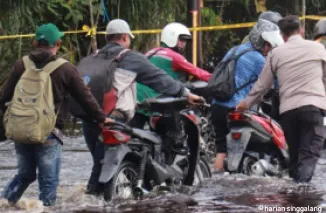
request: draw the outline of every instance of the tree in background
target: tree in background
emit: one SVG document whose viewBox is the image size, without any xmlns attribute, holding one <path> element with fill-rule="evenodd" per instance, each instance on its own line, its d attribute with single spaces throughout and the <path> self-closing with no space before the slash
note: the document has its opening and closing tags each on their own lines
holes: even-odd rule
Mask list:
<svg viewBox="0 0 326 213">
<path fill-rule="evenodd" d="M 146 29 L 162 29 L 168 22 L 177 21 L 186 24 L 187 18 L 187 0 L 52 0 L 12 0 L 8 1 L 1 1 L 0 12 L 0 27 L 5 35 L 22 34 L 34 33 L 36 27 L 43 23 L 52 22 L 57 25 L 62 30 L 80 30 L 84 24 L 91 26 L 91 16 L 97 24 L 98 31 L 104 31 L 107 23 L 108 19 L 104 19 L 104 8 L 101 3 L 105 6 L 109 19 L 117 18 L 122 18 L 129 22 L 133 30 Z M 283 15 L 290 14 L 300 14 L 301 10 L 301 0 L 204 0 L 201 12 L 201 26 L 207 26 L 256 21 L 259 14 L 266 7 L 267 10 L 273 10 L 279 12 Z M 239 44 L 243 37 L 249 32 L 249 28 L 232 30 L 214 31 L 202 32 L 203 67 L 212 71 L 216 65 L 223 57 L 230 47 Z M 30 50 L 31 46 L 32 38 L 22 38 L 22 39 L 0 40 L 1 53 L 0 58 L 0 85 L 2 85 L 14 62 L 19 59 Z M 72 63 L 76 63 L 80 57 L 84 56 L 88 53 L 90 46 L 90 39 L 83 34 L 69 34 L 64 37 L 63 47 L 61 53 L 65 58 L 69 59 Z M 159 43 L 159 36 L 152 34 L 137 35 L 133 43 L 133 48 L 143 53 L 155 46 Z M 309 0 L 307 3 L 307 14 L 326 15 L 326 0 Z M 310 33 L 316 21 L 306 21 L 307 38 L 311 38 Z M 98 47 L 105 45 L 104 35 L 97 35 Z M 90 1 L 91 1 L 93 15 L 90 14 Z M 257 4 L 261 6 L 257 9 Z"/>
</svg>

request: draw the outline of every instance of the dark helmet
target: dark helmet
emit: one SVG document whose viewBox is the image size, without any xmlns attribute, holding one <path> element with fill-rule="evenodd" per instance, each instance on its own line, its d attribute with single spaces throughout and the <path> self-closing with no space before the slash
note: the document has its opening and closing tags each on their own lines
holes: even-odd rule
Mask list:
<svg viewBox="0 0 326 213">
<path fill-rule="evenodd" d="M 321 19 L 323 20 L 319 20 L 316 24 L 313 31 L 313 40 L 315 40 L 322 36 L 326 36 L 326 19 Z"/>
<path fill-rule="evenodd" d="M 268 11 L 264 12 L 261 14 L 260 15 L 258 18 L 258 19 L 262 19 L 270 21 L 277 25 L 279 20 L 281 20 L 283 18 L 279 13 L 271 11 Z"/>
</svg>

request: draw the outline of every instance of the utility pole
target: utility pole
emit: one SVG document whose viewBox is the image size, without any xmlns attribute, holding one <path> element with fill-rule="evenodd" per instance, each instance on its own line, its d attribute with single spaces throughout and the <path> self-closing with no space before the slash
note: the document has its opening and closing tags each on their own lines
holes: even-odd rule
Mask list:
<svg viewBox="0 0 326 213">
<path fill-rule="evenodd" d="M 198 34 L 198 52 L 197 50 L 198 54 L 198 67 L 203 67 L 203 54 L 202 43 L 202 39 L 203 31 L 199 31 Z M 197 1 L 198 13 L 198 26 L 200 27 L 202 26 L 201 19 L 201 10 L 204 6 L 204 0 L 199 0 Z"/>
<path fill-rule="evenodd" d="M 305 32 L 305 26 L 306 20 L 305 22 L 306 10 L 306 0 L 302 0 L 302 15 L 304 19 L 302 21 L 302 27 L 304 30 Z M 304 36 L 305 38 L 305 34 L 304 32 Z"/>
<path fill-rule="evenodd" d="M 188 4 L 187 23 L 187 27 L 197 27 L 198 6 L 197 1 L 198 0 L 188 0 Z M 197 63 L 197 32 L 195 29 L 192 34 L 192 44 L 188 43 L 187 45 L 186 52 L 186 56 L 188 60 L 192 62 L 196 67 Z"/>
</svg>

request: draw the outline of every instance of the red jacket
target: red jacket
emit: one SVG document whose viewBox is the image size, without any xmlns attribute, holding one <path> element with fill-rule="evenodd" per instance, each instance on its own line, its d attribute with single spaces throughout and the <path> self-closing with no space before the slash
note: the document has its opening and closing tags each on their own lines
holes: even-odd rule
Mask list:
<svg viewBox="0 0 326 213">
<path fill-rule="evenodd" d="M 171 60 L 172 62 L 172 70 L 176 72 L 184 72 L 195 77 L 196 78 L 203 81 L 208 82 L 211 77 L 211 73 L 207 71 L 194 66 L 194 65 L 187 61 L 185 57 L 169 48 L 159 47 L 153 49 L 147 53 L 145 54 L 148 56 L 154 53 L 155 57 L 160 56 L 163 58 L 167 60 Z"/>
</svg>

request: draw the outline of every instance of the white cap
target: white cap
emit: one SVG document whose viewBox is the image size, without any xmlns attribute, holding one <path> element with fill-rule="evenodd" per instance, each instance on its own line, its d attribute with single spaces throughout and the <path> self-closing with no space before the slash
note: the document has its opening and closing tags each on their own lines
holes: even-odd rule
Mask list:
<svg viewBox="0 0 326 213">
<path fill-rule="evenodd" d="M 131 32 L 129 24 L 124 20 L 120 19 L 114 19 L 109 22 L 106 28 L 106 34 L 110 35 L 111 34 L 129 34 L 133 40 L 134 36 Z"/>
</svg>

